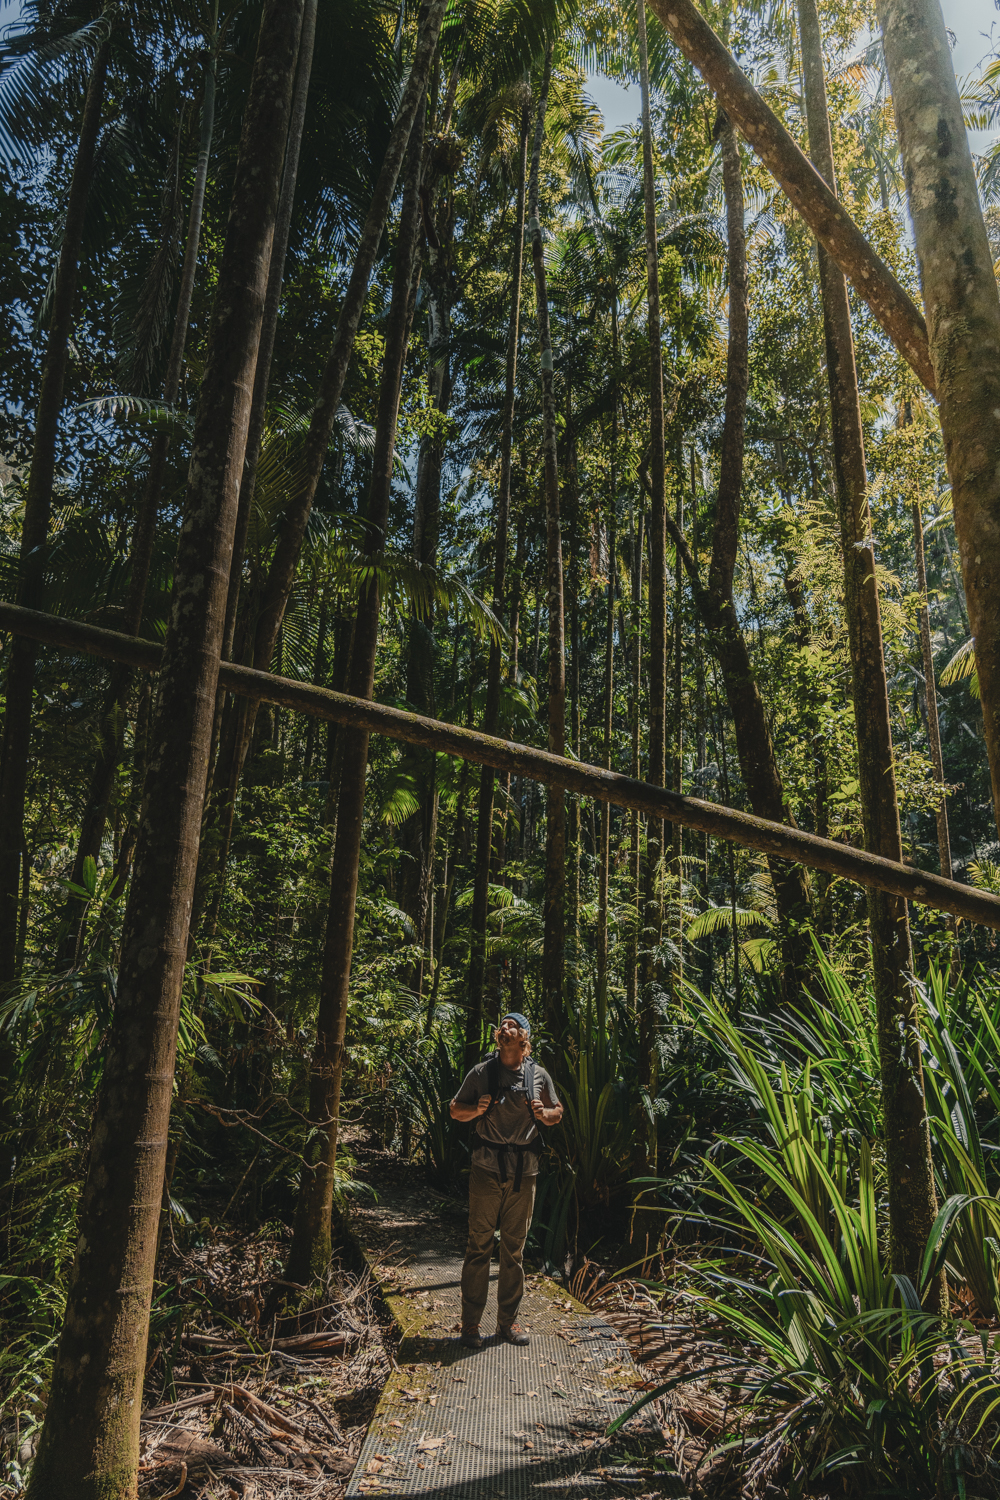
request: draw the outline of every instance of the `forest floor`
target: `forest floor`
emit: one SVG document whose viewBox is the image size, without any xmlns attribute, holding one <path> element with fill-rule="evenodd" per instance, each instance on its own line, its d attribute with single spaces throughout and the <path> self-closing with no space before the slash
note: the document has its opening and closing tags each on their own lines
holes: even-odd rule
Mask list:
<svg viewBox="0 0 1000 1500">
<path fill-rule="evenodd" d="M 344 1217 L 342 1251 L 323 1284 L 298 1298 L 294 1314 L 275 1317 L 270 1302 L 302 1291 L 281 1281 L 289 1234 L 273 1222 L 254 1234 L 235 1235 L 206 1221 L 163 1254 L 153 1314 L 142 1426 L 140 1500 L 353 1500 L 434 1496 L 439 1500 L 586 1500 L 664 1500 L 689 1494 L 680 1477 L 705 1458 L 722 1432 L 716 1398 L 700 1382 L 679 1397 L 652 1404 L 609 1439 L 606 1428 L 660 1373 L 666 1348 L 662 1314 L 641 1285 L 602 1276 L 587 1262 L 568 1289 L 531 1268 L 520 1320 L 533 1334 L 527 1351 L 491 1340 L 477 1353 L 460 1346 L 458 1285 L 467 1219 L 466 1204 L 429 1186 L 422 1169 L 364 1140 L 355 1140 L 356 1176 L 371 1190 Z M 4 1420 L 0 1441 L 22 1474 L 36 1442 L 16 1415 Z M 0 1500 L 13 1500 L 21 1485 L 0 1483 Z M 492 1297 L 483 1332 L 496 1314 Z"/>
</svg>

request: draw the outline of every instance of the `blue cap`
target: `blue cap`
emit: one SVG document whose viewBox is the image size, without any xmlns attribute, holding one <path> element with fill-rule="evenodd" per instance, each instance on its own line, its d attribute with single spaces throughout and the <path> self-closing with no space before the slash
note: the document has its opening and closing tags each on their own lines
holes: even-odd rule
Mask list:
<svg viewBox="0 0 1000 1500">
<path fill-rule="evenodd" d="M 519 1028 L 529 1035 L 531 1031 L 530 1021 L 522 1014 L 515 1012 L 507 1012 L 501 1019 L 501 1025 L 506 1019 L 511 1019 L 515 1021 Z"/>
</svg>

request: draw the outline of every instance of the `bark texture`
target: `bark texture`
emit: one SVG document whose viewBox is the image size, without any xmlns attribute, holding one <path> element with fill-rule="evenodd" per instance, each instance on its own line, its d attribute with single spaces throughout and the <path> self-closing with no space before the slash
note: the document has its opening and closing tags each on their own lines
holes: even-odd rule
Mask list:
<svg viewBox="0 0 1000 1500">
<path fill-rule="evenodd" d="M 369 743 L 368 730 L 345 729 L 340 737 L 341 769 L 337 825 L 317 1019 L 317 1036 L 310 1068 L 309 1116 L 315 1140 L 309 1169 L 303 1171 L 287 1274 L 289 1280 L 305 1285 L 324 1272 L 331 1253 L 331 1222 L 340 1102 Z M 388 520 L 401 383 L 412 318 L 412 274 L 418 246 L 424 110 L 418 109 L 410 143 L 381 378 L 366 532 L 366 550 L 371 556 L 383 551 Z M 358 601 L 348 681 L 350 694 L 368 700 L 373 693 L 380 603 L 377 578 L 373 577 Z"/>
<path fill-rule="evenodd" d="M 29 1483 L 30 1500 L 72 1495 L 75 1500 L 126 1500 L 135 1495 L 142 1391 L 180 1004 L 234 523 L 302 12 L 302 0 L 268 0 L 263 13 L 210 332 L 207 365 L 199 401 L 170 618 L 150 737 L 151 750 L 135 870 L 125 915 L 116 1007 L 107 1047 L 79 1221 L 79 1236 L 42 1438 Z"/>
<path fill-rule="evenodd" d="M 902 851 L 873 541 L 868 501 L 866 463 L 847 283 L 843 273 L 821 246 L 819 252 L 836 487 L 844 564 L 845 594 L 859 763 L 860 796 L 866 849 L 883 857 L 901 862 Z M 869 915 L 881 1071 L 892 1266 L 919 1286 L 919 1265 L 938 1209 L 924 1097 L 916 994 L 912 982 L 913 963 L 906 902 L 882 892 L 869 894 Z M 835 192 L 836 180 L 828 112 L 819 14 L 815 0 L 797 0 L 810 152 L 817 168 Z"/>
<path fill-rule="evenodd" d="M 691 0 L 650 0 L 651 6 L 682 53 L 698 68 L 721 106 L 780 185 L 795 208 L 852 283 L 894 344 L 932 395 L 936 379 L 928 350 L 928 329 L 918 309 L 855 224 L 816 169 L 754 87 Z M 936 0 L 920 0 L 921 5 L 936 7 Z"/>
<path fill-rule="evenodd" d="M 890 81 L 925 306 L 941 424 L 953 496 L 955 525 L 971 631 L 974 638 L 995 814 L 1000 829 L 1000 470 L 995 459 L 1000 445 L 1000 302 L 945 26 L 938 0 L 881 0 L 877 7 Z"/>
</svg>

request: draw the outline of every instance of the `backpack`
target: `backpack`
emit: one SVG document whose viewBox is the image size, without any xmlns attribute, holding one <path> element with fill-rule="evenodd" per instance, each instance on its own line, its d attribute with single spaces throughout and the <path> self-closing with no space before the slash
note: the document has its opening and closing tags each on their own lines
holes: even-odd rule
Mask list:
<svg viewBox="0 0 1000 1500">
<path fill-rule="evenodd" d="M 486 1082 L 490 1097 L 490 1103 L 483 1115 L 473 1122 L 472 1136 L 474 1145 L 496 1153 L 501 1183 L 507 1183 L 505 1152 L 513 1151 L 518 1155 L 514 1179 L 514 1192 L 520 1192 L 524 1153 L 529 1150 L 539 1157 L 548 1149 L 541 1123 L 535 1119 L 536 1135 L 532 1141 L 525 1145 L 491 1142 L 479 1134 L 478 1124 L 489 1116 L 500 1095 L 500 1064 L 498 1052 L 493 1052 L 487 1060 Z M 525 1089 L 528 1102 L 534 1098 L 535 1066 L 534 1060 L 529 1057 L 524 1062 Z"/>
</svg>

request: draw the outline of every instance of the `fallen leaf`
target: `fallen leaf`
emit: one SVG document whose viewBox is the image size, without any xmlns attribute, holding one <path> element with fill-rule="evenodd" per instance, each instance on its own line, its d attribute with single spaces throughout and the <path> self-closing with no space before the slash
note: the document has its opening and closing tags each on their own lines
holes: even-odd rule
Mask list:
<svg viewBox="0 0 1000 1500">
<path fill-rule="evenodd" d="M 396 1428 L 402 1429 L 404 1425 L 402 1422 L 397 1419 L 391 1419 L 387 1425 L 391 1427 Z"/>
<path fill-rule="evenodd" d="M 525 1440 L 522 1452 L 534 1448 L 534 1443 L 530 1440 Z"/>
<path fill-rule="evenodd" d="M 444 1437 L 429 1438 L 424 1436 L 417 1445 L 417 1452 L 430 1452 L 442 1447 L 446 1440 Z"/>
</svg>

